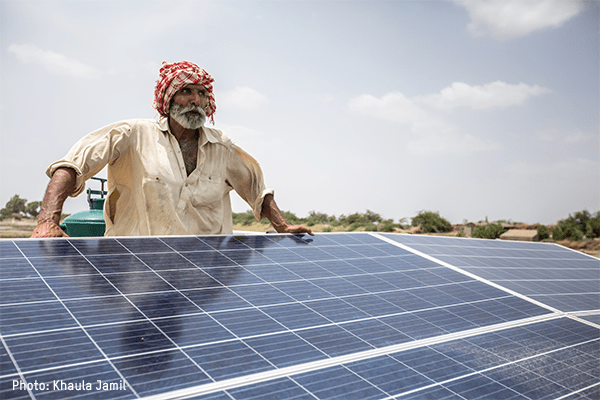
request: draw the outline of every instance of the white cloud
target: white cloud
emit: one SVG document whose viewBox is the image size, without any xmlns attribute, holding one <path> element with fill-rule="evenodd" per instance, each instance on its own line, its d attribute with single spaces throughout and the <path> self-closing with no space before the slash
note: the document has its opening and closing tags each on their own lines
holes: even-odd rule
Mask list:
<svg viewBox="0 0 600 400">
<path fill-rule="evenodd" d="M 8 47 L 8 51 L 15 54 L 19 60 L 25 63 L 32 63 L 40 65 L 44 68 L 52 72 L 77 78 L 90 79 L 94 79 L 99 78 L 101 74 L 99 70 L 91 66 L 89 66 L 75 59 L 70 58 L 66 56 L 52 51 L 40 49 L 33 45 L 27 44 L 22 45 L 12 44 Z"/>
<path fill-rule="evenodd" d="M 439 93 L 415 98 L 416 102 L 431 106 L 440 109 L 446 110 L 458 107 L 469 107 L 475 109 L 485 109 L 497 107 L 503 108 L 511 106 L 523 104 L 529 97 L 543 94 L 551 92 L 551 90 L 537 85 L 532 86 L 522 83 L 516 85 L 507 83 L 500 81 L 490 83 L 480 86 L 471 86 L 465 83 L 459 82 L 452 83 L 449 87 L 442 89 Z"/>
<path fill-rule="evenodd" d="M 361 95 L 349 100 L 348 106 L 351 111 L 360 113 L 382 119 L 409 125 L 412 133 L 419 136 L 410 142 L 408 147 L 411 152 L 419 155 L 430 154 L 451 154 L 498 150 L 503 147 L 497 142 L 487 142 L 471 134 L 459 133 L 459 128 L 446 120 L 447 116 L 439 112 L 459 107 L 468 107 L 479 110 L 493 108 L 501 108 L 523 104 L 529 97 L 550 92 L 549 89 L 538 86 L 532 86 L 522 83 L 514 85 L 499 81 L 480 86 L 471 86 L 465 83 L 457 82 L 435 94 L 407 97 L 399 91 L 386 94 L 380 98 L 367 94 Z"/>
<path fill-rule="evenodd" d="M 241 87 L 237 87 L 232 90 L 223 92 L 219 92 L 215 94 L 218 107 L 221 106 L 234 109 L 249 110 L 256 110 L 268 102 L 267 96 L 247 86 L 243 86 Z"/>
<path fill-rule="evenodd" d="M 465 7 L 469 13 L 471 21 L 467 28 L 473 36 L 481 36 L 490 35 L 495 38 L 501 40 L 524 36 L 538 30 L 558 27 L 568 20 L 581 12 L 584 7 L 583 1 L 579 0 L 455 0 L 455 3 Z"/>
<path fill-rule="evenodd" d="M 415 105 L 413 100 L 406 98 L 401 92 L 395 92 L 384 95 L 382 98 L 377 98 L 372 95 L 364 94 L 350 100 L 348 104 L 349 110 L 376 117 L 402 123 L 412 123 L 426 118 L 426 112 L 419 107 Z"/>
<path fill-rule="evenodd" d="M 473 86 L 460 82 L 456 82 L 434 94 L 416 96 L 408 99 L 402 92 L 394 92 L 386 94 L 380 98 L 367 94 L 361 95 L 350 100 L 348 106 L 350 110 L 379 118 L 402 123 L 414 123 L 432 118 L 431 112 L 425 109 L 430 108 L 441 110 L 448 110 L 459 107 L 469 107 L 475 109 L 485 109 L 497 107 L 502 108 L 523 104 L 530 97 L 552 92 L 551 90 L 537 85 L 532 86 L 522 83 L 516 85 L 498 81 L 481 86 Z"/>
</svg>

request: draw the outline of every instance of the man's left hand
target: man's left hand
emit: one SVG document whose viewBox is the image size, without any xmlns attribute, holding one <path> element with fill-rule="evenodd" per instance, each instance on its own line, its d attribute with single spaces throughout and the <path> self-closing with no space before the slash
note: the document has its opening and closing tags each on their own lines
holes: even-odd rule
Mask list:
<svg viewBox="0 0 600 400">
<path fill-rule="evenodd" d="M 314 236 L 314 234 L 311 229 L 303 225 L 288 225 L 284 227 L 279 229 L 276 228 L 277 232 L 280 233 L 287 233 L 298 234 L 305 233 Z"/>
</svg>

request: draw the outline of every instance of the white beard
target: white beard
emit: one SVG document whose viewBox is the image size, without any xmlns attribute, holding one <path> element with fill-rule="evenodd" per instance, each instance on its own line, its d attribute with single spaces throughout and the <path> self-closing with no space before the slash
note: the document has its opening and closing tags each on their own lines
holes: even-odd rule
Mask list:
<svg viewBox="0 0 600 400">
<path fill-rule="evenodd" d="M 169 115 L 178 123 L 185 129 L 198 129 L 204 125 L 206 119 L 206 115 L 205 110 L 198 106 L 191 106 L 187 107 L 181 106 L 177 104 L 172 104 L 169 111 Z M 199 115 L 193 114 L 189 112 L 194 111 L 199 112 Z"/>
</svg>

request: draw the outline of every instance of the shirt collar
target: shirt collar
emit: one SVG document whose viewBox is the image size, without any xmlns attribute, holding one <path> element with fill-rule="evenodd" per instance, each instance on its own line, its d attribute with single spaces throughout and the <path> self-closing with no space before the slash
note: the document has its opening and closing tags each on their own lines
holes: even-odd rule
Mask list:
<svg viewBox="0 0 600 400">
<path fill-rule="evenodd" d="M 213 133 L 211 129 L 207 129 L 206 127 L 202 127 L 202 131 L 205 135 L 200 135 L 206 137 L 207 141 L 211 142 L 212 143 L 217 143 L 219 142 L 219 138 Z M 159 129 L 164 132 L 167 132 L 172 134 L 168 123 L 168 118 L 165 118 L 158 121 Z"/>
<path fill-rule="evenodd" d="M 202 127 L 202 131 L 204 132 L 205 136 L 209 142 L 214 143 L 218 143 L 221 141 L 219 137 L 215 135 L 212 129 L 204 127 Z"/>
<path fill-rule="evenodd" d="M 158 123 L 159 129 L 164 132 L 169 132 L 170 134 L 170 129 L 168 123 L 168 118 L 165 118 L 158 121 Z"/>
</svg>

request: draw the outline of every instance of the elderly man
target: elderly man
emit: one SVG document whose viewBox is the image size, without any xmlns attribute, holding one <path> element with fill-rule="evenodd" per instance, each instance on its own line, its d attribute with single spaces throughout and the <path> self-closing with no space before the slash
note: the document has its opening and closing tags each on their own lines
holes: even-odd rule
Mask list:
<svg viewBox="0 0 600 400">
<path fill-rule="evenodd" d="M 189 61 L 170 64 L 163 63 L 154 93 L 154 107 L 162 117 L 160 121 L 139 119 L 114 123 L 89 134 L 76 143 L 64 158 L 50 165 L 46 173 L 51 179 L 44 197 L 36 228 L 31 237 L 58 237 L 66 235 L 58 225 L 64 202 L 68 196 L 76 197 L 84 190 L 86 180 L 98 173 L 108 164 L 108 193 L 104 208 L 107 236 L 145 235 L 225 234 L 232 234 L 232 214 L 229 192 L 233 189 L 248 203 L 257 219 L 267 218 L 278 233 L 312 233 L 308 227 L 289 225 L 275 203 L 272 189 L 266 189 L 258 162 L 236 145 L 221 131 L 204 126 L 205 118 L 213 118 L 216 108 L 212 84 L 214 80 L 206 71 Z"/>
</svg>

